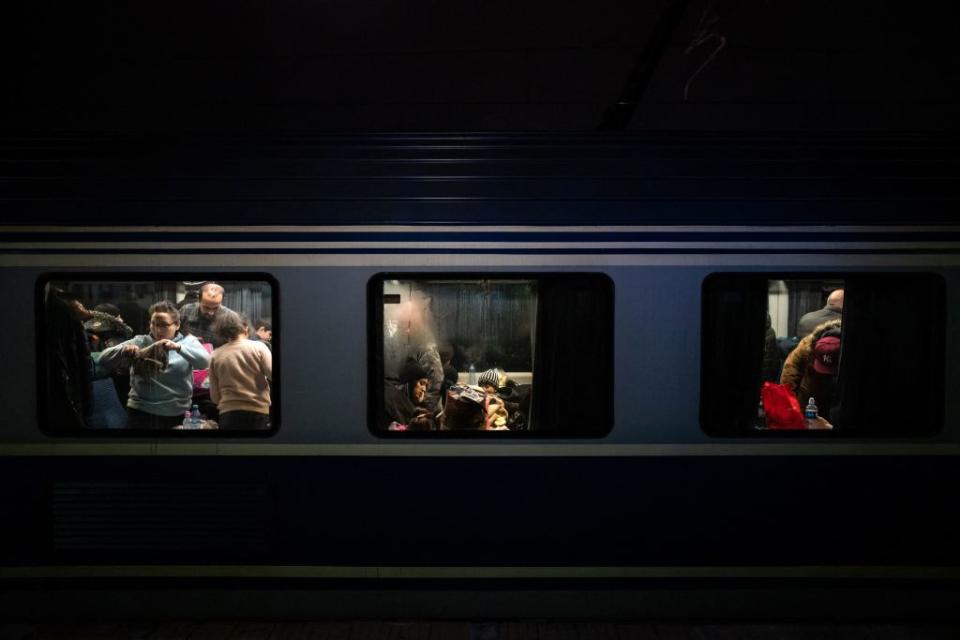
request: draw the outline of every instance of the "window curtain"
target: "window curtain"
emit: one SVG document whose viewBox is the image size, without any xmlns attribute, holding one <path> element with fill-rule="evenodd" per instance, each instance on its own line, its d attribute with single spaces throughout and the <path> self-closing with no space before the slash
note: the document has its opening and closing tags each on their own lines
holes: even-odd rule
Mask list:
<svg viewBox="0 0 960 640">
<path fill-rule="evenodd" d="M 532 420 L 536 429 L 582 436 L 603 435 L 613 423 L 613 355 L 614 297 L 612 280 L 599 274 L 576 275 L 541 278 L 536 338 L 537 344 L 532 412 Z"/>
<path fill-rule="evenodd" d="M 930 435 L 940 430 L 943 419 L 945 364 L 944 354 L 946 311 L 943 279 L 935 274 L 903 273 L 899 274 L 865 274 L 848 278 L 845 290 L 841 360 L 839 380 L 842 397 L 839 427 L 846 431 L 875 435 Z"/>
<path fill-rule="evenodd" d="M 226 290 L 224 294 L 223 305 L 234 311 L 244 314 L 252 325 L 262 319 L 269 318 L 271 313 L 269 293 L 265 293 L 262 289 L 263 283 L 258 282 L 244 283 L 239 282 L 235 283 L 228 282 L 224 284 Z"/>
<path fill-rule="evenodd" d="M 740 435 L 751 430 L 757 415 L 766 323 L 768 282 L 766 277 L 738 274 L 719 274 L 708 278 L 704 283 L 702 321 L 702 345 L 700 422 L 709 435 L 728 436 Z"/>
<path fill-rule="evenodd" d="M 801 280 L 793 280 L 789 282 L 788 307 L 788 335 L 800 338 L 805 336 L 798 336 L 798 326 L 800 318 L 807 313 L 822 309 L 826 303 L 827 292 L 821 282 L 805 282 Z"/>
</svg>

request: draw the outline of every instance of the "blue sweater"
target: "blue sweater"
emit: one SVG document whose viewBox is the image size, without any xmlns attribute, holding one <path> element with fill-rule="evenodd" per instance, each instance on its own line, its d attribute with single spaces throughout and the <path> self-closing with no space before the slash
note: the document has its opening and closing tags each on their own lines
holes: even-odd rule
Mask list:
<svg viewBox="0 0 960 640">
<path fill-rule="evenodd" d="M 168 352 L 168 365 L 166 369 L 155 376 L 148 378 L 135 375 L 132 366 L 130 371 L 131 383 L 127 406 L 153 415 L 168 416 L 181 415 L 191 407 L 193 390 L 193 370 L 209 368 L 209 355 L 195 336 L 183 336 L 179 332 L 173 340 L 181 346 L 181 351 L 172 350 Z M 142 349 L 149 346 L 155 342 L 150 335 L 138 335 L 126 341 L 103 351 L 98 364 L 109 367 L 121 358 L 123 348 L 127 345 L 134 345 Z"/>
</svg>

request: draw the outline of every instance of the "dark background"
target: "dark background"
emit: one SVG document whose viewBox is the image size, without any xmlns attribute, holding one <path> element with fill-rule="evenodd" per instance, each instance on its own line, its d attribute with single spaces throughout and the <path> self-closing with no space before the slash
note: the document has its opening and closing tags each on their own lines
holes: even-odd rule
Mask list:
<svg viewBox="0 0 960 640">
<path fill-rule="evenodd" d="M 96 132 L 254 132 L 588 131 L 600 126 L 608 109 L 620 99 L 629 103 L 624 128 L 638 131 L 957 131 L 959 56 L 950 3 L 814 0 L 757 0 L 753 2 L 599 0 L 571 3 L 542 0 L 389 1 L 372 0 L 128 3 L 55 1 L 20 3 L 8 10 L 3 31 L 2 133 Z M 637 65 L 653 70 L 648 81 L 628 82 Z M 659 19 L 674 5 L 680 17 L 675 26 Z M 724 46 L 701 72 L 696 73 L 723 39 Z M 649 50 L 659 34 L 665 47 Z"/>
</svg>

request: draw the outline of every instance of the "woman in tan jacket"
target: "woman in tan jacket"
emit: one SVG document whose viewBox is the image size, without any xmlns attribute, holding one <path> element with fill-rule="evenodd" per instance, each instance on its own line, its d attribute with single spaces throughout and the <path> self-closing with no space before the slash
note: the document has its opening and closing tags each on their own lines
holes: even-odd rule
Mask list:
<svg viewBox="0 0 960 640">
<path fill-rule="evenodd" d="M 218 333 L 225 343 L 213 351 L 210 361 L 209 376 L 211 400 L 218 405 L 220 430 L 247 430 L 268 429 L 270 425 L 270 408 L 271 404 L 270 387 L 272 376 L 272 353 L 262 342 L 248 340 L 249 329 L 247 319 L 238 313 L 222 319 L 217 328 Z"/>
</svg>

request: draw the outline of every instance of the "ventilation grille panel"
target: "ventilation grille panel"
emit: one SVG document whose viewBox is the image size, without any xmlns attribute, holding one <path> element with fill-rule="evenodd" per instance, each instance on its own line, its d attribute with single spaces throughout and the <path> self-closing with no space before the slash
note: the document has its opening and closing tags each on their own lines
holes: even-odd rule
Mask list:
<svg viewBox="0 0 960 640">
<path fill-rule="evenodd" d="M 270 521 L 267 485 L 256 483 L 210 483 L 56 482 L 52 492 L 52 522 L 54 547 L 61 550 L 136 549 L 256 549 L 266 544 L 266 523 Z"/>
</svg>

